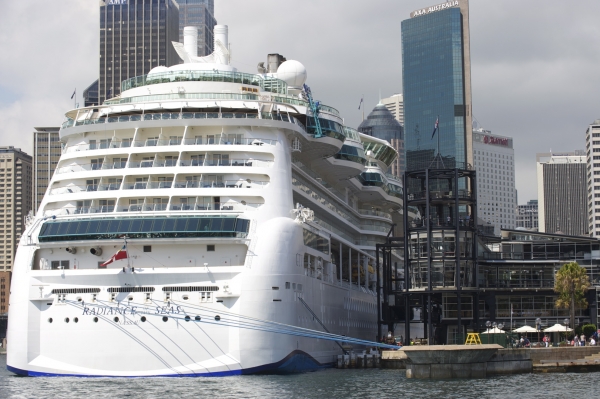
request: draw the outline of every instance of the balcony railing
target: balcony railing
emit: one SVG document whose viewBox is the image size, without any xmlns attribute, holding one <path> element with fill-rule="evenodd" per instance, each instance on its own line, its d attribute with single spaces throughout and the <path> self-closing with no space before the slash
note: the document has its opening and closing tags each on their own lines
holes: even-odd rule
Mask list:
<svg viewBox="0 0 600 399">
<path fill-rule="evenodd" d="M 153 160 L 131 161 L 127 162 L 123 161 L 110 162 L 87 164 L 78 164 L 61 167 L 56 170 L 55 174 L 71 173 L 83 171 L 102 170 L 110 170 L 128 168 L 145 168 L 168 167 L 176 167 L 178 163 L 177 159 L 168 159 L 166 160 Z M 252 158 L 246 159 L 214 160 L 182 160 L 178 162 L 180 167 L 197 166 L 233 166 L 238 167 L 242 166 L 247 167 L 268 167 L 272 165 L 274 161 L 259 160 Z"/>
<path fill-rule="evenodd" d="M 197 203 L 191 204 L 187 203 L 157 204 L 142 204 L 94 206 L 76 207 L 69 207 L 51 210 L 47 210 L 43 213 L 45 217 L 87 214 L 135 212 L 147 212 L 166 211 L 166 210 L 178 212 L 211 211 L 219 212 L 224 211 L 229 211 L 240 212 L 257 209 L 263 205 L 262 203 L 252 203 L 228 201 L 227 203 Z"/>
<path fill-rule="evenodd" d="M 97 118 L 74 121 L 73 119 L 69 119 L 62 124 L 63 129 L 69 128 L 74 126 L 129 122 L 167 120 L 211 119 L 256 119 L 277 120 L 297 124 L 306 130 L 303 124 L 291 115 L 279 113 L 261 113 L 260 118 L 257 113 L 216 112 L 215 112 L 181 112 L 177 113 L 155 113 L 115 116 L 104 116 Z"/>
</svg>

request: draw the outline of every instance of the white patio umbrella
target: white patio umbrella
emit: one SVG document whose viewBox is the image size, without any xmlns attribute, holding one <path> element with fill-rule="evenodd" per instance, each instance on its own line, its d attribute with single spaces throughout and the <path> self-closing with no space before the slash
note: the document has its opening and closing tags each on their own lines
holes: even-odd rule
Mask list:
<svg viewBox="0 0 600 399">
<path fill-rule="evenodd" d="M 557 323 L 557 324 L 543 330 L 545 332 L 560 332 L 573 331 L 572 329 L 563 325 Z"/>
<path fill-rule="evenodd" d="M 513 331 L 513 332 L 518 333 L 534 333 L 538 331 L 533 327 L 526 325 L 524 326 L 523 326 L 514 330 Z"/>
<path fill-rule="evenodd" d="M 494 328 L 489 329 L 481 333 L 482 334 L 500 334 L 505 333 L 505 331 L 497 328 L 498 327 L 494 327 Z"/>
</svg>

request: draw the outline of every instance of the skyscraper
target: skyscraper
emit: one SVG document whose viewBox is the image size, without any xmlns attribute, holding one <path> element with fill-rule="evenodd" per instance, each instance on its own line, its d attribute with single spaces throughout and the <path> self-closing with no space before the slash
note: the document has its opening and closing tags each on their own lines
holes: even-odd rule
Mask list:
<svg viewBox="0 0 600 399">
<path fill-rule="evenodd" d="M 61 154 L 61 146 L 59 134 L 60 127 L 36 127 L 34 132 L 33 165 L 33 186 L 32 207 L 34 214 L 37 212 L 57 165 Z"/>
<path fill-rule="evenodd" d="M 177 0 L 179 7 L 179 42 L 183 43 L 183 28 L 187 26 L 198 27 L 198 56 L 205 56 L 211 54 L 214 49 L 214 44 L 213 33 L 216 22 L 214 15 L 214 0 Z"/>
<path fill-rule="evenodd" d="M 390 97 L 381 99 L 381 103 L 386 106 L 386 107 L 392 114 L 397 121 L 402 125 L 404 125 L 404 116 L 403 95 L 398 93 L 393 95 Z"/>
<path fill-rule="evenodd" d="M 478 217 L 489 225 L 494 225 L 494 235 L 500 235 L 500 229 L 515 229 L 515 217 L 516 195 L 513 138 L 495 135 L 488 130 L 478 129 L 473 131 L 473 150 L 474 156 L 473 165 L 477 173 L 477 185 Z"/>
<path fill-rule="evenodd" d="M 397 176 L 401 176 L 405 169 L 404 154 L 404 144 L 403 129 L 399 122 L 394 117 L 390 111 L 380 102 L 359 126 L 357 130 L 362 133 L 381 139 L 388 141 L 397 152 L 398 150 L 398 156 L 394 162 L 390 165 L 389 172 Z"/>
<path fill-rule="evenodd" d="M 179 13 L 178 4 L 173 0 L 100 0 L 100 62 L 98 88 L 98 103 L 103 103 L 107 98 L 111 98 L 120 94 L 120 85 L 123 80 L 148 73 L 155 66 L 171 66 L 181 61 L 171 43 L 179 41 Z"/>
<path fill-rule="evenodd" d="M 536 154 L 537 164 L 538 210 L 539 232 L 554 233 L 560 232 L 569 235 L 588 235 L 587 205 L 586 198 L 587 189 L 586 184 L 586 157 L 584 151 L 580 150 L 575 152 L 558 154 L 546 153 Z"/>
<path fill-rule="evenodd" d="M 0 271 L 11 271 L 17 244 L 25 228 L 25 218 L 31 209 L 32 205 L 32 157 L 19 149 L 10 146 L 8 147 L 0 147 Z"/>
<path fill-rule="evenodd" d="M 429 167 L 432 161 L 432 153 L 437 153 L 438 137 L 432 137 L 435 123 L 439 120 L 439 151 L 446 167 L 465 167 L 473 164 L 472 140 L 471 85 L 469 24 L 468 0 L 453 0 L 442 4 L 414 11 L 409 19 L 402 21 L 403 94 L 404 98 L 404 122 L 407 170 L 423 169 Z"/>
<path fill-rule="evenodd" d="M 589 233 L 595 237 L 600 237 L 600 119 L 596 119 L 593 123 L 589 125 L 586 131 L 587 179 L 587 191 L 588 229 Z"/>
<path fill-rule="evenodd" d="M 538 200 L 529 200 L 526 205 L 518 205 L 515 212 L 516 218 L 516 228 L 523 228 L 532 231 L 538 231 L 539 226 L 538 211 Z"/>
</svg>

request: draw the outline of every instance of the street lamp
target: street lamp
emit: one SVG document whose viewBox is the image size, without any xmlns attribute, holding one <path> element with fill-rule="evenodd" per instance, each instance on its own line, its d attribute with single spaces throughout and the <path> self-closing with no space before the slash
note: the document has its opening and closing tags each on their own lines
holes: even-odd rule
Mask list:
<svg viewBox="0 0 600 399">
<path fill-rule="evenodd" d="M 569 319 L 567 318 L 566 317 L 563 321 L 563 322 L 565 326 L 565 339 L 568 344 L 568 337 L 567 339 L 568 333 L 567 335 L 568 331 L 568 327 L 567 327 L 569 323 Z"/>
<path fill-rule="evenodd" d="M 492 324 L 491 321 L 487 320 L 485 324 L 486 324 L 487 340 L 488 345 L 489 343 L 489 329 Z"/>
<path fill-rule="evenodd" d="M 541 318 L 536 318 L 535 323 L 536 321 L 536 329 L 538 333 L 538 344 L 539 346 L 540 338 L 540 332 L 541 322 Z"/>
</svg>

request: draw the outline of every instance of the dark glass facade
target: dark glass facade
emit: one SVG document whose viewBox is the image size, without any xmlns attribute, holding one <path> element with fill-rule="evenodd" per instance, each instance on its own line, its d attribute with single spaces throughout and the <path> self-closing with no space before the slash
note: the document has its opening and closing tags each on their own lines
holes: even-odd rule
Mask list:
<svg viewBox="0 0 600 399">
<path fill-rule="evenodd" d="M 446 168 L 465 167 L 467 163 L 472 163 L 471 147 L 470 112 L 470 64 L 468 58 L 468 27 L 465 34 L 465 25 L 469 22 L 461 6 L 419 16 L 402 21 L 403 76 L 406 162 L 408 170 L 424 169 L 430 166 L 437 151 L 439 133 L 439 150 Z M 439 115 L 439 129 L 436 133 L 436 137 L 432 137 L 436 120 Z"/>
<path fill-rule="evenodd" d="M 203 56 L 210 55 L 214 50 L 214 27 L 217 23 L 214 17 L 214 0 L 177 0 L 179 7 L 179 42 L 183 43 L 183 28 L 187 26 L 193 26 L 198 28 L 198 56 Z"/>
<path fill-rule="evenodd" d="M 85 107 L 97 105 L 99 104 L 98 93 L 98 80 L 96 80 L 96 81 L 86 88 L 83 93 L 84 105 Z"/>
<path fill-rule="evenodd" d="M 177 3 L 172 0 L 122 0 L 118 1 L 100 0 L 100 73 L 98 87 L 100 104 L 108 98 L 116 97 L 120 92 L 120 85 L 122 81 L 131 77 L 147 74 L 151 69 L 157 66 L 171 66 L 181 62 L 171 42 L 179 42 L 179 11 Z"/>
</svg>

